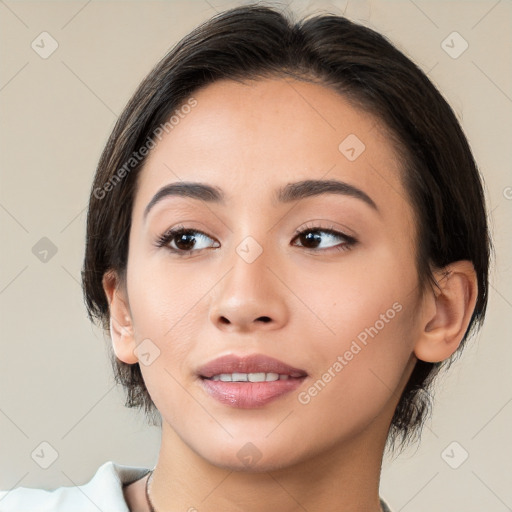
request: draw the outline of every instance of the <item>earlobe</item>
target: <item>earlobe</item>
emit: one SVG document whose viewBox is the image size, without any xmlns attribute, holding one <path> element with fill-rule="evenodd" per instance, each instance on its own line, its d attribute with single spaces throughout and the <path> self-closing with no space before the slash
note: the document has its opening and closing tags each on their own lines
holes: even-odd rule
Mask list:
<svg viewBox="0 0 512 512">
<path fill-rule="evenodd" d="M 478 289 L 476 274 L 471 262 L 465 260 L 452 263 L 435 274 L 438 286 L 427 292 L 425 314 L 422 320 L 422 330 L 420 336 L 415 345 L 414 352 L 417 358 L 426 362 L 438 362 L 448 359 L 458 348 L 466 332 L 475 307 Z"/>
<path fill-rule="evenodd" d="M 114 271 L 107 271 L 103 277 L 102 284 L 109 304 L 110 320 L 110 334 L 112 341 L 114 352 L 118 359 L 128 364 L 134 364 L 139 361 L 134 353 L 136 346 L 131 316 L 125 289 L 121 285 L 119 278 Z"/>
</svg>

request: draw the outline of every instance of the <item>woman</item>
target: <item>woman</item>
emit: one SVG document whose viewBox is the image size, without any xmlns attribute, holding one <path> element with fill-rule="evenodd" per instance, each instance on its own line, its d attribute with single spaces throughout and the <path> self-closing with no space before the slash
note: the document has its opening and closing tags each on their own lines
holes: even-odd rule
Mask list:
<svg viewBox="0 0 512 512">
<path fill-rule="evenodd" d="M 90 196 L 83 287 L 90 318 L 99 320 L 111 336 L 116 377 L 126 389 L 128 406 L 142 408 L 163 427 L 158 463 L 153 470 L 106 463 L 86 486 L 45 491 L 18 488 L 2 497 L 3 510 L 117 510 L 122 511 L 233 510 L 389 511 L 378 493 L 383 450 L 402 447 L 418 437 L 428 409 L 428 389 L 442 366 L 450 361 L 484 317 L 487 301 L 489 242 L 482 186 L 468 143 L 450 107 L 423 73 L 380 34 L 337 16 L 318 16 L 295 23 L 271 8 L 254 5 L 222 12 L 186 36 L 146 77 L 120 117 L 101 157 Z"/>
</svg>

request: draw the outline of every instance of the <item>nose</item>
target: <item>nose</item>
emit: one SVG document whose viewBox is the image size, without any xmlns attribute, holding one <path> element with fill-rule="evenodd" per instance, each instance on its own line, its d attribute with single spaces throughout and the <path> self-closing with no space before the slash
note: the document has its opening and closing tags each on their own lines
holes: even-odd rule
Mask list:
<svg viewBox="0 0 512 512">
<path fill-rule="evenodd" d="M 250 332 L 260 330 L 268 331 L 282 328 L 288 320 L 287 289 L 280 280 L 286 282 L 286 276 L 279 276 L 280 273 L 276 265 L 269 265 L 271 257 L 264 252 L 252 262 L 248 262 L 236 253 L 233 258 L 233 265 L 228 273 L 214 289 L 214 294 L 210 309 L 210 321 L 219 329 L 226 332 Z"/>
</svg>

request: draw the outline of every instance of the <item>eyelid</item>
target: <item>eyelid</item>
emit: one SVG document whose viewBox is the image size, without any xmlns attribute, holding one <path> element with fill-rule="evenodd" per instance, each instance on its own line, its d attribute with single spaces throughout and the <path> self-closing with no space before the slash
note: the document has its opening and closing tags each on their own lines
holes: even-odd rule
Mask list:
<svg viewBox="0 0 512 512">
<path fill-rule="evenodd" d="M 332 221 L 327 221 L 320 219 L 314 219 L 307 222 L 295 230 L 295 234 L 300 234 L 308 230 L 314 231 L 316 230 L 318 231 L 331 232 L 332 234 L 341 235 L 347 239 L 356 242 L 357 238 L 354 232 L 346 226 L 336 223 Z"/>
<path fill-rule="evenodd" d="M 316 255 L 329 255 L 333 252 L 348 251 L 358 244 L 358 240 L 355 238 L 337 229 L 325 228 L 319 225 L 306 227 L 296 231 L 297 235 L 293 239 L 293 241 L 297 240 L 303 233 L 324 233 L 338 239 L 342 240 L 342 242 L 327 248 L 312 248 L 305 246 L 302 243 L 298 246 L 302 248 L 307 252 Z"/>
<path fill-rule="evenodd" d="M 157 238 L 156 245 L 158 247 L 162 247 L 168 245 L 173 238 L 178 234 L 182 232 L 190 232 L 195 233 L 210 239 L 216 243 L 220 243 L 219 242 L 202 230 L 192 227 L 186 227 L 182 224 L 178 225 L 168 229 L 161 235 Z M 184 250 L 177 250 L 172 248 L 168 248 L 173 252 L 185 254 L 192 252 L 198 252 L 198 250 L 192 250 L 188 251 Z"/>
</svg>

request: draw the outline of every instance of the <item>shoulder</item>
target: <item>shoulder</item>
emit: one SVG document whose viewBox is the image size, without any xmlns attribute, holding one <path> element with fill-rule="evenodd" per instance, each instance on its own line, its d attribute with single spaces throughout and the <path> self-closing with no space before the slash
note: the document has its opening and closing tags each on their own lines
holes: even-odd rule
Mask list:
<svg viewBox="0 0 512 512">
<path fill-rule="evenodd" d="M 129 512 L 123 494 L 123 486 L 143 477 L 149 470 L 145 468 L 120 465 L 110 461 L 101 465 L 90 481 L 80 486 L 61 487 L 52 491 L 21 487 L 16 488 L 8 491 L 4 490 L 0 491 L 0 512 L 18 512 L 22 510 L 29 510 L 33 512 L 96 512 L 100 509 L 112 512 Z"/>
</svg>

